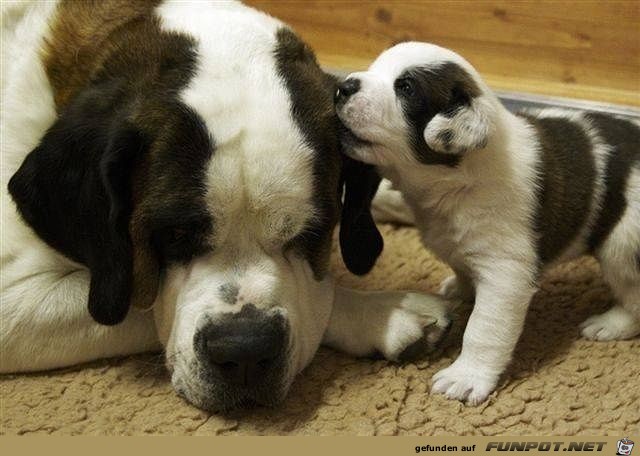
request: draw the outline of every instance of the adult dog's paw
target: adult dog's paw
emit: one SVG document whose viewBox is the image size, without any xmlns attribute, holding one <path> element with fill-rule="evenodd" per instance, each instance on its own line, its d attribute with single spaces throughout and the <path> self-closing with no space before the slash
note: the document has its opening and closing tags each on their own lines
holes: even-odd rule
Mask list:
<svg viewBox="0 0 640 456">
<path fill-rule="evenodd" d="M 435 349 L 446 334 L 451 322 L 449 314 L 455 304 L 435 294 L 400 291 L 360 291 L 337 287 L 336 298 L 332 315 L 323 340 L 326 345 L 356 356 L 381 355 L 391 361 L 403 361 L 416 358 Z"/>
<path fill-rule="evenodd" d="M 447 398 L 459 400 L 465 402 L 469 405 L 477 405 L 485 401 L 497 385 L 499 375 L 493 374 L 475 366 L 472 366 L 463 360 L 458 359 L 450 366 L 438 372 L 433 376 L 432 393 L 437 394 L 444 394 Z"/>
<path fill-rule="evenodd" d="M 421 355 L 435 350 L 447 333 L 451 323 L 449 314 L 452 304 L 436 295 L 410 292 L 406 294 L 390 313 L 385 333 L 379 350 L 387 359 L 395 361 L 403 361 L 413 359 Z"/>
<path fill-rule="evenodd" d="M 463 282 L 457 275 L 453 274 L 442 280 L 437 293 L 447 299 L 466 301 L 472 301 L 474 298 L 474 294 L 473 285 Z"/>
</svg>

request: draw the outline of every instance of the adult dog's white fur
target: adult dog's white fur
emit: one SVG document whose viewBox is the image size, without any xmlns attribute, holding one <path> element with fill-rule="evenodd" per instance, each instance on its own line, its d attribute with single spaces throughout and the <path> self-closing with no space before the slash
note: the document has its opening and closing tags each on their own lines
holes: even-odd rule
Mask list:
<svg viewBox="0 0 640 456">
<path fill-rule="evenodd" d="M 274 64 L 275 33 L 283 24 L 273 18 L 235 2 L 185 3 L 167 0 L 156 9 L 163 28 L 185 33 L 196 40 L 200 62 L 193 80 L 179 97 L 202 117 L 216 141 L 216 154 L 207 167 L 207 202 L 216 210 L 216 240 L 220 246 L 215 255 L 204 255 L 185 265 L 176 265 L 169 270 L 151 312 L 132 309 L 124 322 L 113 327 L 96 324 L 86 311 L 90 272 L 49 247 L 24 223 L 7 191 L 7 182 L 57 118 L 50 85 L 39 52 L 57 3 L 53 2 L 26 2 L 2 3 L 2 134 L 1 201 L 2 205 L 0 341 L 0 372 L 34 371 L 71 365 L 97 359 L 165 348 L 174 383 L 195 404 L 206 404 L 205 389 L 192 374 L 194 332 L 198 318 L 241 309 L 224 303 L 217 295 L 221 284 L 231 281 L 241 284 L 239 298 L 262 308 L 277 299 L 292 329 L 287 368 L 287 386 L 310 361 L 321 342 L 359 356 L 377 351 L 394 360 L 404 349 L 422 337 L 424 328 L 435 323 L 442 328 L 448 324 L 442 302 L 419 294 L 395 292 L 363 293 L 336 287 L 330 276 L 320 282 L 314 279 L 308 263 L 297 257 L 281 257 L 282 233 L 298 231 L 313 216 L 311 152 L 291 116 L 291 101 Z"/>
<path fill-rule="evenodd" d="M 359 80 L 359 89 L 339 106 L 338 115 L 353 134 L 351 157 L 375 165 L 389 181 L 384 182 L 373 204 L 380 218 L 416 224 L 421 232 L 424 244 L 452 267 L 456 274 L 442 282 L 441 291 L 444 296 L 472 299 L 475 292 L 475 305 L 465 331 L 461 354 L 455 362 L 434 376 L 432 391 L 473 404 L 482 403 L 495 388 L 499 377 L 509 362 L 522 329 L 528 305 L 536 289 L 539 267 L 533 223 L 538 205 L 541 148 L 537 132 L 528 121 L 507 111 L 470 64 L 456 53 L 434 45 L 416 42 L 399 44 L 380 55 L 367 71 L 350 74 L 347 79 Z M 626 184 L 626 210 L 595 254 L 600 261 L 604 275 L 620 303 L 606 313 L 592 317 L 582 324 L 582 334 L 589 339 L 611 340 L 635 337 L 640 330 L 640 167 L 637 160 L 629 173 Z M 422 134 L 432 153 L 460 157 L 457 166 L 422 164 L 416 158 L 414 145 L 410 142 L 411 131 L 396 89 L 398 78 L 412 68 L 423 72 L 425 85 L 429 85 L 429 76 L 448 62 L 457 65 L 477 86 L 479 93 L 452 113 L 437 113 L 426 125 Z M 605 189 L 605 163 L 613 148 L 602 139 L 585 114 L 555 109 L 534 113 L 537 118 L 567 119 L 577 125 L 589 138 L 596 171 L 588 216 L 580 232 L 563 249 L 555 262 L 567 260 L 585 252 L 587 237 L 601 208 Z M 444 72 L 434 86 L 448 77 Z"/>
</svg>

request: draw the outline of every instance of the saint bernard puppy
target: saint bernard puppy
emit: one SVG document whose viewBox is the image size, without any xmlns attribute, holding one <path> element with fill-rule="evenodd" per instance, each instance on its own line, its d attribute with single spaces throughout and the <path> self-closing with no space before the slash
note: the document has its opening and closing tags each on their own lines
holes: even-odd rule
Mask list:
<svg viewBox="0 0 640 456">
<path fill-rule="evenodd" d="M 336 96 L 338 116 L 349 130 L 344 137 L 345 150 L 354 158 L 375 166 L 402 195 L 394 194 L 386 185 L 374 204 L 389 216 L 417 223 L 425 245 L 451 266 L 456 274 L 443 282 L 441 289 L 443 296 L 474 299 L 475 305 L 465 331 L 461 354 L 454 363 L 434 376 L 433 391 L 474 404 L 484 401 L 493 390 L 508 363 L 523 326 L 527 309 L 544 267 L 586 253 L 594 254 L 601 264 L 603 273 L 619 303 L 606 313 L 589 318 L 582 326 L 582 334 L 589 339 L 612 340 L 631 338 L 640 333 L 640 123 L 602 114 L 551 109 L 514 115 L 505 109 L 471 65 L 456 53 L 430 44 L 412 42 L 400 44 L 382 53 L 366 72 L 352 73 L 340 86 Z M 405 200 L 411 213 L 403 211 Z"/>
<path fill-rule="evenodd" d="M 342 158 L 333 98 L 336 81 L 321 71 L 310 49 L 282 22 L 235 2 L 127 1 L 67 1 L 53 2 L 3 2 L 2 71 L 2 201 L 0 370 L 5 373 L 46 369 L 164 347 L 175 390 L 197 406 L 215 410 L 250 404 L 275 404 L 285 396 L 296 374 L 309 363 L 321 342 L 358 356 L 377 352 L 393 360 L 436 343 L 448 325 L 444 299 L 401 292 L 362 293 L 337 287 L 327 273 L 333 228 L 341 217 L 340 240 L 344 261 L 351 271 L 362 275 L 372 267 L 383 246 L 368 209 L 379 180 L 372 167 Z"/>
</svg>

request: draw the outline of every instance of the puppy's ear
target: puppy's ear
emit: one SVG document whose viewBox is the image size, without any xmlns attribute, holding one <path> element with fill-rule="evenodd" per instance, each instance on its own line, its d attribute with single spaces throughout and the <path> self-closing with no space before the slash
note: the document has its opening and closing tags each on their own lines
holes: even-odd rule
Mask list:
<svg viewBox="0 0 640 456">
<path fill-rule="evenodd" d="M 344 185 L 344 200 L 342 210 L 339 238 L 342 256 L 346 266 L 353 273 L 359 275 L 365 274 L 371 270 L 383 249 L 383 239 L 375 224 L 371 214 L 371 202 L 376 192 L 381 179 L 373 166 L 356 161 L 343 154 L 343 162 L 342 181 Z"/>
<path fill-rule="evenodd" d="M 474 149 L 482 149 L 487 145 L 492 128 L 493 109 L 485 96 L 469 93 L 469 89 L 462 84 L 454 86 L 448 103 L 444 110 L 434 116 L 426 126 L 423 134 L 426 144 L 433 150 L 441 153 L 458 155 Z"/>
<path fill-rule="evenodd" d="M 127 122 L 122 120 L 125 116 L 121 106 L 113 105 L 108 95 L 101 90 L 95 90 L 79 97 L 66 108 L 38 145 L 26 158 L 9 183 L 9 190 L 23 218 L 44 241 L 71 259 L 87 266 L 91 274 L 88 302 L 89 312 L 97 322 L 109 325 L 117 324 L 125 318 L 133 296 L 140 306 L 147 306 L 155 299 L 159 273 L 158 264 L 146 245 L 133 245 L 128 231 L 133 207 L 132 172 L 140 161 L 147 145 L 144 136 Z"/>
</svg>

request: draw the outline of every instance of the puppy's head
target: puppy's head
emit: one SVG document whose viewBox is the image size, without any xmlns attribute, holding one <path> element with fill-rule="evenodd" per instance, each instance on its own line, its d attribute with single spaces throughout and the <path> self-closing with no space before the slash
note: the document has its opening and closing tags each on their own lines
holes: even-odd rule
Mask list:
<svg viewBox="0 0 640 456">
<path fill-rule="evenodd" d="M 346 152 L 354 158 L 374 165 L 387 166 L 416 163 L 455 166 L 464 154 L 469 151 L 486 147 L 492 134 L 495 112 L 495 98 L 469 63 L 454 52 L 431 44 L 408 42 L 394 46 L 380 55 L 367 71 L 350 74 L 340 86 L 335 97 L 338 115 L 346 128 L 343 137 Z"/>
</svg>

